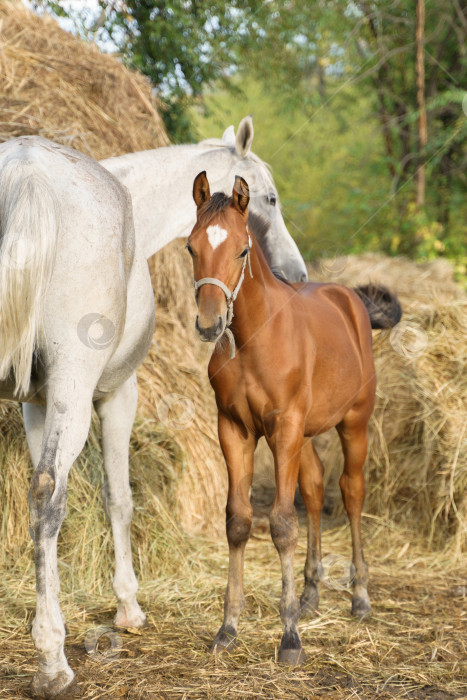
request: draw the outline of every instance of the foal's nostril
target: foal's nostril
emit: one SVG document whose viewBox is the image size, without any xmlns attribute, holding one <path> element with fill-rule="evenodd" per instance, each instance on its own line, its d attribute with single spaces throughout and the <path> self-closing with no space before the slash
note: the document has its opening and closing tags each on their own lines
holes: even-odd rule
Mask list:
<svg viewBox="0 0 467 700">
<path fill-rule="evenodd" d="M 206 326 L 201 327 L 199 323 L 199 316 L 196 317 L 195 327 L 201 339 L 207 341 L 211 342 L 216 341 L 223 329 L 223 319 L 221 315 L 218 315 L 218 320 L 216 325 Z"/>
</svg>

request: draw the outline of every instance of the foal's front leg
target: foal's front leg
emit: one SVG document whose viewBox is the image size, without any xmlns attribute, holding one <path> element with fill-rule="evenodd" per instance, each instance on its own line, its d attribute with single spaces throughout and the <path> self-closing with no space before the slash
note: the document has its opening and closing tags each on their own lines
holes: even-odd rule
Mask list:
<svg viewBox="0 0 467 700">
<path fill-rule="evenodd" d="M 252 521 L 252 509 L 249 495 L 253 474 L 253 460 L 256 443 L 255 437 L 249 433 L 245 434 L 241 428 L 219 413 L 218 427 L 220 443 L 228 469 L 229 486 L 226 513 L 226 529 L 229 548 L 229 564 L 228 583 L 225 596 L 223 623 L 212 644 L 211 651 L 216 652 L 233 649 L 235 643 L 239 616 L 245 605 L 243 590 L 244 551 L 250 533 Z"/>
<path fill-rule="evenodd" d="M 272 539 L 280 557 L 282 572 L 282 595 L 280 603 L 280 614 L 284 629 L 277 661 L 293 665 L 299 665 L 305 662 L 305 655 L 302 647 L 297 625 L 300 612 L 300 607 L 295 587 L 293 560 L 298 537 L 298 521 L 294 503 L 294 496 L 297 483 L 303 439 L 303 429 L 299 421 L 277 419 L 272 436 L 267 439 L 274 456 L 276 484 L 276 493 L 270 513 L 270 526 Z"/>
</svg>

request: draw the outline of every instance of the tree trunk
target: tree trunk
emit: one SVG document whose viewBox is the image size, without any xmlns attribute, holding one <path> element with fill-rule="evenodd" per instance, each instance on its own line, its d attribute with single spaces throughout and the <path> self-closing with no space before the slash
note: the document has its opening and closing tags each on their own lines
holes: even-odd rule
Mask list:
<svg viewBox="0 0 467 700">
<path fill-rule="evenodd" d="M 419 114 L 418 124 L 419 150 L 418 167 L 416 177 L 416 203 L 419 208 L 423 207 L 425 203 L 426 175 L 425 168 L 425 163 L 427 139 L 427 121 L 425 101 L 425 78 L 424 45 L 425 9 L 425 0 L 417 0 L 416 11 L 417 18 L 416 31 L 416 73 L 417 103 Z"/>
</svg>

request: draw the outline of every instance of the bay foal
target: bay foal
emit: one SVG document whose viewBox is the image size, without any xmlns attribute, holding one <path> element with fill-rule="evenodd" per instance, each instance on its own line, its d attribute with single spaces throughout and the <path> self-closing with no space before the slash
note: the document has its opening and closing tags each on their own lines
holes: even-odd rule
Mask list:
<svg viewBox="0 0 467 700">
<path fill-rule="evenodd" d="M 211 196 L 205 171 L 194 180 L 193 192 L 198 218 L 186 245 L 192 257 L 198 309 L 196 327 L 202 341 L 218 341 L 208 369 L 218 408 L 218 433 L 228 471 L 229 487 L 226 512 L 229 549 L 229 569 L 223 623 L 213 642 L 212 651 L 231 648 L 235 642 L 239 615 L 244 605 L 243 584 L 244 551 L 253 519 L 249 495 L 253 472 L 253 455 L 259 437 L 264 435 L 275 459 L 276 492 L 270 513 L 271 535 L 280 557 L 282 572 L 282 595 L 279 609 L 284 628 L 278 661 L 295 665 L 305 661 L 297 626 L 301 608 L 295 590 L 293 560 L 298 534 L 298 523 L 293 500 L 298 479 L 308 516 L 308 542 L 302 610 L 317 608 L 320 573 L 320 516 L 323 500 L 323 468 L 310 437 L 337 427 L 345 459 L 340 485 L 351 528 L 354 568 L 352 613 L 361 617 L 371 611 L 367 588 L 368 575 L 361 544 L 360 519 L 365 490 L 363 472 L 367 449 L 367 425 L 374 406 L 376 380 L 372 354 L 371 318 L 375 327 L 393 326 L 401 317 L 398 300 L 383 288 L 368 287 L 357 292 L 337 284 L 285 284 L 272 274 L 257 243 L 248 230 L 249 190 L 245 180 L 237 176 L 231 198 L 220 192 Z M 263 222 L 250 215 L 251 232 L 262 233 Z"/>
</svg>

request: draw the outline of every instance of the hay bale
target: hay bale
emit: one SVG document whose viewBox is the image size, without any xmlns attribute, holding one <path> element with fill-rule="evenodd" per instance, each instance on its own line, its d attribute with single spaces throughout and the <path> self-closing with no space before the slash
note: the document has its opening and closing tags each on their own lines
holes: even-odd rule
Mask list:
<svg viewBox="0 0 467 700">
<path fill-rule="evenodd" d="M 444 546 L 448 540 L 456 552 L 461 552 L 467 543 L 467 388 L 466 357 L 467 297 L 454 282 L 452 266 L 445 260 L 416 264 L 403 258 L 389 259 L 381 255 L 367 254 L 356 258 L 352 256 L 322 263 L 311 271 L 312 278 L 323 281 L 327 279 L 352 286 L 374 281 L 383 283 L 398 293 L 403 307 L 401 331 L 374 331 L 374 354 L 378 382 L 376 404 L 369 428 L 369 448 L 366 468 L 367 488 L 366 511 L 402 522 L 424 534 L 434 546 Z M 337 494 L 342 461 L 338 440 L 331 434 L 319 439 L 319 449 L 328 468 L 327 477 L 328 494 Z M 342 512 L 341 497 L 335 500 L 335 512 Z"/>
<path fill-rule="evenodd" d="M 140 577 L 154 577 L 164 566 L 177 567 L 177 550 L 184 550 L 178 527 L 193 530 L 220 528 L 227 481 L 216 434 L 215 405 L 206 375 L 207 349 L 193 337 L 194 305 L 189 258 L 177 240 L 150 260 L 157 307 L 156 333 L 151 351 L 139 374 L 140 402 L 131 445 L 131 478 L 135 501 L 133 532 L 135 563 Z M 169 144 L 150 86 L 144 77 L 125 68 L 115 57 L 101 54 L 98 49 L 63 31 L 52 18 L 33 15 L 19 3 L 3 2 L 0 7 L 0 142 L 24 134 L 38 134 L 102 158 Z M 102 473 L 98 423 L 94 419 L 88 444 L 70 475 L 68 515 L 60 537 L 64 579 L 70 585 L 97 590 L 102 586 L 102 573 L 110 580 L 112 561 L 109 528 L 102 513 L 101 498 Z M 32 561 L 28 530 L 27 493 L 31 470 L 20 409 L 15 402 L 0 402 L 0 490 L 3 513 L 1 527 L 2 547 L 0 566 L 26 568 Z M 162 397 L 185 396 L 189 420 L 177 422 L 177 414 L 167 413 Z"/>
<path fill-rule="evenodd" d="M 16 2 L 6 1 L 0 7 L 0 141 L 27 134 L 39 135 L 80 150 L 98 159 L 133 151 L 158 147 L 169 143 L 150 85 L 142 75 L 128 69 L 112 56 L 102 54 L 96 46 L 89 44 L 66 32 L 50 16 L 39 17 Z"/>
<path fill-rule="evenodd" d="M 457 556 L 464 550 L 467 543 L 467 388 L 466 356 L 467 298 L 454 281 L 452 266 L 445 260 L 417 264 L 403 258 L 389 258 L 375 253 L 320 261 L 310 267 L 310 278 L 316 281 L 330 281 L 352 286 L 373 282 L 382 283 L 398 293 L 403 307 L 402 331 L 373 331 L 374 356 L 378 382 L 375 410 L 369 425 L 369 448 L 365 470 L 367 489 L 365 508 L 367 512 L 395 521 L 425 536 L 433 546 L 441 547 L 447 544 Z M 314 440 L 325 467 L 325 509 L 340 520 L 343 510 L 338 483 L 343 463 L 342 452 L 336 431 L 332 430 Z M 273 465 L 269 452 L 263 443 L 259 451 L 255 482 L 263 489 L 273 481 Z"/>
</svg>

